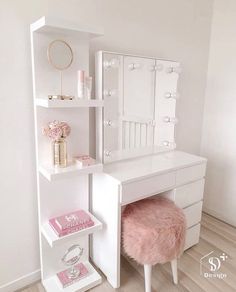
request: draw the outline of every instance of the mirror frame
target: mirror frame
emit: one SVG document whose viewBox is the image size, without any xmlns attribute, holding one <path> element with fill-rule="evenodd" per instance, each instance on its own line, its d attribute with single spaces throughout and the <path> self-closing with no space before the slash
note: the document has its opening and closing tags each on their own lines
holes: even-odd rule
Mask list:
<svg viewBox="0 0 236 292">
<path fill-rule="evenodd" d="M 56 69 L 60 71 L 62 71 L 68 69 L 71 65 L 72 63 L 74 58 L 73 51 L 70 45 L 65 41 L 60 39 L 55 39 L 57 40 L 52 41 L 49 45 L 47 49 L 47 55 L 49 63 Z M 50 51 L 53 46 L 56 42 L 60 42 L 66 45 L 69 49 L 71 54 L 71 58 L 70 62 L 67 66 L 62 68 L 57 66 L 53 63 L 52 58 Z"/>
</svg>

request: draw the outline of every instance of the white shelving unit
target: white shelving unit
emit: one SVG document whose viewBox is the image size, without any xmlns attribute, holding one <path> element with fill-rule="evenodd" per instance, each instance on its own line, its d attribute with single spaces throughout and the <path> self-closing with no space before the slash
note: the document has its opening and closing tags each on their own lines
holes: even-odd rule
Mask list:
<svg viewBox="0 0 236 292">
<path fill-rule="evenodd" d="M 102 171 L 103 165 L 99 162 L 91 166 L 79 168 L 76 164 L 72 164 L 65 168 L 56 168 L 50 165 L 51 157 L 51 141 L 46 137 L 42 135 L 42 127 L 52 120 L 64 120 L 71 126 L 71 134 L 67 139 L 68 153 L 71 158 L 81 154 L 89 154 L 89 108 L 103 107 L 103 101 L 93 99 L 49 100 L 45 97 L 51 94 L 58 94 L 60 89 L 59 74 L 47 61 L 47 48 L 50 42 L 56 39 L 61 39 L 70 44 L 74 54 L 74 59 L 72 65 L 68 70 L 63 72 L 63 94 L 76 96 L 76 86 L 77 70 L 84 70 L 89 74 L 89 40 L 104 34 L 101 30 L 80 24 L 76 24 L 65 21 L 43 17 L 31 25 L 32 70 L 34 98 L 35 131 L 37 174 L 39 226 L 40 234 L 40 254 L 42 283 L 47 291 L 85 291 L 101 283 L 101 277 L 89 261 L 89 235 L 102 229 L 102 223 L 89 212 L 89 197 L 90 177 L 93 173 Z M 74 244 L 79 244 L 83 250 L 83 254 L 80 260 L 88 268 L 88 275 L 75 283 L 63 289 L 56 274 L 68 268 L 62 264 L 61 259 L 68 248 Z M 79 209 L 83 209 L 88 212 L 94 222 L 93 226 L 59 238 L 49 224 L 49 219 Z"/>
<path fill-rule="evenodd" d="M 94 225 L 90 227 L 84 229 L 77 232 L 66 235 L 62 237 L 58 237 L 48 222 L 41 226 L 41 231 L 45 238 L 48 242 L 51 247 L 53 247 L 59 244 L 68 240 L 69 239 L 75 238 L 79 236 L 83 236 L 91 234 L 96 231 L 102 229 L 102 223 L 98 220 L 89 212 L 87 212 L 90 216 L 94 223 Z"/>
<path fill-rule="evenodd" d="M 44 286 L 47 291 L 62 291 L 66 292 L 81 291 L 81 292 L 86 291 L 101 283 L 101 277 L 91 264 L 88 262 L 84 262 L 84 264 L 88 271 L 88 276 L 87 276 L 79 281 L 63 289 L 60 286 L 57 276 L 53 276 L 43 281 L 42 281 Z"/>
<path fill-rule="evenodd" d="M 92 99 L 88 100 L 84 99 L 63 100 L 49 100 L 45 98 L 37 98 L 35 101 L 36 106 L 39 106 L 49 108 L 71 108 L 76 107 L 103 107 L 104 103 L 103 100 L 98 100 Z"/>
<path fill-rule="evenodd" d="M 73 164 L 65 168 L 56 168 L 50 165 L 45 165 L 39 166 L 39 172 L 46 178 L 50 181 L 67 178 L 74 177 L 79 175 L 83 175 L 95 173 L 100 172 L 103 170 L 103 165 L 100 163 L 98 163 L 93 165 L 81 168 L 80 168 L 75 164 Z"/>
</svg>

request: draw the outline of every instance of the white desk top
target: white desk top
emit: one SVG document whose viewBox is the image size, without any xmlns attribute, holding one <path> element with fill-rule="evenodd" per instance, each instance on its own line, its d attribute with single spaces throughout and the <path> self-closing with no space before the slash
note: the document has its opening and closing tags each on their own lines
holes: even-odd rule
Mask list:
<svg viewBox="0 0 236 292">
<path fill-rule="evenodd" d="M 125 183 L 129 182 L 134 181 L 143 177 L 151 176 L 168 172 L 198 164 L 205 163 L 207 162 L 207 159 L 180 151 L 172 151 L 168 152 L 127 160 L 121 161 L 105 165 L 103 172 L 110 175 L 120 183 Z"/>
</svg>

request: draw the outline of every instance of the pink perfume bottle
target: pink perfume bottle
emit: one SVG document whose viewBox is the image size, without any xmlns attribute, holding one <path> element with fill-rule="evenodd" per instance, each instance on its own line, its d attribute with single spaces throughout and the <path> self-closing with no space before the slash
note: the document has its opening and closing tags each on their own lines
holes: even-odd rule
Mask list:
<svg viewBox="0 0 236 292">
<path fill-rule="evenodd" d="M 85 71 L 81 70 L 78 70 L 78 79 L 77 90 L 78 98 L 84 98 L 85 94 Z"/>
</svg>

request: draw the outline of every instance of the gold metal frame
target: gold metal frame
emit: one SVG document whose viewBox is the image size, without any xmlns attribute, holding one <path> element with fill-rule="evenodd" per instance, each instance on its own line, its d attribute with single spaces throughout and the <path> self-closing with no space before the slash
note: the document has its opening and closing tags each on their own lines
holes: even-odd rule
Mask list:
<svg viewBox="0 0 236 292">
<path fill-rule="evenodd" d="M 49 45 L 47 49 L 47 54 L 48 60 L 51 65 L 58 70 L 60 70 L 61 71 L 66 69 L 70 67 L 73 61 L 74 57 L 72 49 L 69 44 L 65 41 L 60 39 L 55 39 L 57 40 L 52 41 Z M 60 42 L 65 44 L 69 49 L 71 53 L 71 60 L 69 64 L 65 67 L 62 68 L 55 65 L 52 61 L 52 57 L 50 53 L 50 51 L 52 47 L 56 42 Z"/>
</svg>

